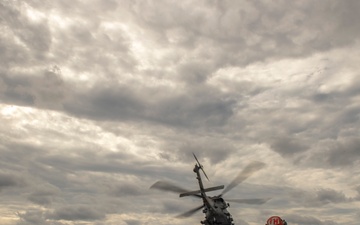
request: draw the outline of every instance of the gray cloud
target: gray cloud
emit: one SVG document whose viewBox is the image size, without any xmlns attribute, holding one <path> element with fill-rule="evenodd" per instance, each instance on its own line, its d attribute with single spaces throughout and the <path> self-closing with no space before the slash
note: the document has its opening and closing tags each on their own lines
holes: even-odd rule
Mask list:
<svg viewBox="0 0 360 225">
<path fill-rule="evenodd" d="M 352 165 L 359 160 L 360 154 L 360 140 L 357 138 L 346 138 L 346 139 L 336 142 L 335 144 L 329 153 L 328 159 L 327 160 L 330 165 L 337 166 L 347 166 Z"/>
<path fill-rule="evenodd" d="M 140 225 L 141 223 L 141 221 L 135 220 L 127 220 L 125 221 L 127 225 Z"/>
<path fill-rule="evenodd" d="M 200 46 L 209 43 L 214 50 L 211 56 L 216 58 L 216 54 L 221 55 L 221 49 L 225 49 L 227 53 L 223 54 L 224 62 L 233 64 L 238 63 L 245 64 L 256 61 L 260 61 L 270 57 L 280 58 L 289 56 L 294 57 L 308 55 L 315 51 L 324 51 L 351 43 L 355 39 L 348 39 L 356 36 L 357 25 L 351 22 L 357 14 L 355 9 L 359 4 L 355 1 L 345 2 L 329 1 L 314 3 L 310 1 L 295 3 L 280 2 L 275 6 L 266 2 L 260 1 L 251 2 L 247 1 L 236 4 L 229 1 L 200 3 L 196 6 L 192 5 L 193 10 L 188 11 L 189 3 L 180 3 L 179 7 L 163 3 L 161 8 L 149 3 L 136 3 L 133 7 L 134 11 L 145 24 L 159 32 L 180 27 L 188 31 L 186 39 L 192 39 L 192 33 L 197 34 L 192 46 Z"/>
<path fill-rule="evenodd" d="M 49 216 L 49 218 L 57 220 L 78 221 L 78 220 L 89 221 L 97 220 L 105 218 L 105 214 L 101 212 L 97 209 L 91 206 L 84 206 L 78 205 L 80 206 L 70 206 L 64 207 L 57 209 L 52 213 Z"/>
<path fill-rule="evenodd" d="M 139 186 L 134 185 L 124 183 L 126 184 L 121 184 L 114 187 L 112 189 L 110 192 L 110 194 L 117 197 L 130 196 L 137 196 L 143 194 Z"/>
<path fill-rule="evenodd" d="M 331 221 L 327 220 L 323 221 L 315 217 L 311 216 L 292 215 L 291 215 L 287 215 L 286 217 L 286 221 L 290 224 L 295 224 L 299 225 L 306 224 L 323 225 L 328 224 L 333 225 L 337 225 L 338 223 L 334 221 Z"/>
<path fill-rule="evenodd" d="M 29 210 L 23 213 L 18 213 L 19 220 L 17 223 L 17 225 L 37 225 L 35 224 L 41 225 L 45 225 L 50 224 L 50 223 L 46 221 L 45 211 L 44 213 L 44 211 L 32 209 L 33 210 Z M 61 225 L 61 223 L 53 223 L 56 224 Z"/>
<path fill-rule="evenodd" d="M 327 0 L 321 2 L 307 1 L 295 2 L 279 1 L 275 3 L 267 1 L 181 1 L 177 2 L 157 1 L 116 1 L 108 0 L 41 2 L 36 0 L 22 1 L 15 0 L 0 2 L 0 143 L 0 187 L 3 203 L 0 207 L 13 216 L 17 213 L 17 224 L 64 224 L 80 225 L 84 223 L 107 224 L 115 220 L 131 225 L 149 223 L 168 224 L 168 218 L 194 206 L 192 200 L 180 201 L 175 195 L 148 190 L 152 183 L 164 179 L 192 188 L 197 188 L 191 171 L 194 161 L 191 152 L 197 153 L 213 183 L 220 181 L 228 182 L 248 160 L 266 161 L 267 169 L 250 179 L 254 184 L 244 184 L 232 192 L 234 196 L 263 196 L 273 198 L 260 208 L 232 205 L 231 209 L 236 223 L 262 224 L 270 214 L 287 215 L 289 224 L 343 224 L 355 225 L 357 221 L 348 218 L 355 210 L 359 197 L 356 193 L 358 174 L 359 81 L 358 74 L 359 46 L 358 1 L 340 1 Z M 173 222 L 179 224 L 190 224 L 191 219 Z M 203 216 L 200 212 L 193 220 L 197 222 Z"/>
<path fill-rule="evenodd" d="M 327 203 L 329 202 L 336 203 L 345 202 L 348 200 L 344 194 L 340 192 L 334 191 L 336 190 L 326 189 L 322 189 L 317 192 L 317 199 L 321 202 Z"/>
<path fill-rule="evenodd" d="M 126 86 L 112 86 L 105 88 L 97 88 L 75 96 L 64 105 L 68 112 L 79 116 L 83 116 L 101 120 L 141 120 L 177 126 L 185 126 L 196 127 L 200 125 L 211 126 L 221 126 L 233 115 L 232 107 L 235 102 L 231 100 L 227 100 L 217 96 L 208 89 L 192 94 L 186 93 L 178 95 L 174 95 L 170 93 L 167 97 L 157 96 L 152 94 L 153 89 L 146 89 L 130 88 Z"/>
<path fill-rule="evenodd" d="M 319 188 L 318 190 L 310 191 L 306 191 L 299 189 L 285 190 L 285 194 L 286 192 L 288 196 L 289 195 L 288 201 L 289 199 L 293 204 L 297 205 L 301 205 L 305 207 L 324 207 L 324 206 L 329 204 L 333 204 L 334 208 L 337 208 L 336 204 L 337 205 L 341 205 L 341 203 L 349 203 L 357 200 L 355 199 L 347 196 L 341 191 L 336 190 L 329 188 Z"/>
<path fill-rule="evenodd" d="M 60 190 L 56 187 L 52 185 L 48 185 L 44 184 L 46 185 L 42 185 L 33 190 L 33 191 L 28 197 L 28 199 L 32 202 L 36 204 L 43 205 L 48 205 L 52 203 L 54 197 L 55 197 L 60 194 Z"/>
<path fill-rule="evenodd" d="M 349 137 L 340 137 L 336 140 L 332 140 L 332 139 L 324 141 L 320 143 L 317 151 L 313 151 L 313 153 L 307 156 L 302 158 L 300 156 L 300 161 L 306 162 L 312 165 L 316 165 L 322 167 L 332 167 L 343 168 L 348 167 L 350 168 L 354 166 L 359 159 L 358 143 L 359 139 L 351 134 Z"/>
<path fill-rule="evenodd" d="M 272 149 L 282 155 L 291 155 L 308 150 L 308 146 L 300 141 L 295 139 L 295 138 L 286 137 L 283 137 L 276 139 L 271 146 Z"/>
<path fill-rule="evenodd" d="M 13 2 L 7 1 L 1 3 L 0 8 L 2 16 L 3 15 L 0 26 L 3 31 L 5 31 L 1 37 L 2 41 L 0 43 L 1 48 L 5 50 L 2 54 L 2 64 L 7 66 L 14 62 L 22 62 L 27 64 L 31 61 L 43 60 L 45 58 L 45 54 L 49 51 L 51 44 L 51 34 L 49 26 L 45 21 L 38 23 L 28 20 L 24 14 L 25 7 L 21 8 L 22 4 L 15 1 Z M 10 33 L 13 38 L 18 40 L 18 42 L 9 40 L 7 35 L 5 35 Z"/>
<path fill-rule="evenodd" d="M 0 175 L 0 191 L 6 188 L 19 187 L 24 186 L 25 184 L 25 180 L 17 175 L 10 172 L 6 173 L 7 172 L 1 172 Z"/>
<path fill-rule="evenodd" d="M 2 78 L 3 83 L 5 87 L 5 91 L 2 92 L 2 101 L 6 103 L 11 103 L 28 106 L 32 106 L 41 108 L 52 109 L 61 109 L 66 98 L 67 88 L 64 83 L 61 77 L 61 72 L 58 67 L 54 66 L 51 70 L 47 71 L 36 71 L 37 78 L 31 77 L 27 74 L 5 74 Z"/>
</svg>

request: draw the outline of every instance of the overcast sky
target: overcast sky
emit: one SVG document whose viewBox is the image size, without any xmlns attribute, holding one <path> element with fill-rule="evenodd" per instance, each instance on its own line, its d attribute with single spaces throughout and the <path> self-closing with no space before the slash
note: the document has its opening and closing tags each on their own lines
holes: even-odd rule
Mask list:
<svg viewBox="0 0 360 225">
<path fill-rule="evenodd" d="M 200 199 L 179 198 L 177 194 L 148 189 L 157 180 L 169 181 L 191 190 L 197 190 L 195 175 L 192 170 L 195 163 L 192 152 L 196 153 L 210 179 L 204 186 L 227 185 L 249 163 L 255 160 L 263 162 L 267 165 L 226 195 L 230 198 L 272 198 L 261 206 L 232 203 L 229 209 L 237 225 L 262 225 L 269 216 L 278 215 L 287 220 L 290 225 L 358 225 L 360 218 L 360 63 L 360 0 L 289 1 L 283 0 L 251 0 L 246 1 L 208 0 L 143 0 L 26 0 L 0 0 L 0 225 L 181 225 L 198 224 L 203 218 L 201 211 L 186 219 L 177 219 L 176 215 L 201 205 Z"/>
</svg>

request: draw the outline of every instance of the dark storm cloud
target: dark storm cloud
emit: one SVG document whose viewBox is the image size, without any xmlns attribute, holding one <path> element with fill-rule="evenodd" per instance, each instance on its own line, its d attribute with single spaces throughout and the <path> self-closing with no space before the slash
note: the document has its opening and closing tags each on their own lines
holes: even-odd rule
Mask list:
<svg viewBox="0 0 360 225">
<path fill-rule="evenodd" d="M 118 197 L 129 196 L 137 196 L 143 194 L 143 192 L 137 185 L 131 184 L 121 184 L 116 186 L 110 189 L 110 195 Z"/>
<path fill-rule="evenodd" d="M 2 74 L 1 80 L 4 86 L 4 90 L 0 92 L 1 98 L 3 103 L 18 104 L 18 105 L 31 106 L 40 108 L 53 109 L 61 109 L 66 96 L 67 89 L 60 75 L 61 71 L 55 66 L 49 70 L 45 71 L 37 71 L 34 78 L 28 75 L 30 74 L 18 74 L 14 73 L 6 74 Z"/>
<path fill-rule="evenodd" d="M 0 172 L 0 191 L 1 191 L 7 188 L 21 187 L 25 185 L 26 184 L 25 180 L 17 175 L 12 173 Z"/>
<path fill-rule="evenodd" d="M 177 71 L 179 78 L 179 80 L 184 82 L 189 85 L 192 86 L 196 87 L 198 84 L 202 84 L 206 82 L 208 78 L 213 72 L 214 71 L 214 67 L 211 63 L 207 63 L 200 59 L 196 59 L 196 61 L 187 63 L 181 64 L 178 66 Z M 197 56 L 200 57 L 202 56 Z"/>
<path fill-rule="evenodd" d="M 66 150 L 53 147 L 50 151 L 42 150 L 36 146 L 4 142 L 4 146 L 1 150 L 1 157 L 3 162 L 3 170 L 16 171 L 21 171 L 26 170 L 27 172 L 20 175 L 14 172 L 4 173 L 0 173 L 0 190 L 18 190 L 16 188 L 26 188 L 26 199 L 33 203 L 47 207 L 58 204 L 64 197 L 68 201 L 76 201 L 79 203 L 88 203 L 89 199 L 73 199 L 65 194 L 62 190 L 72 189 L 71 193 L 81 192 L 85 196 L 89 196 L 93 193 L 100 193 L 107 194 L 112 197 L 141 196 L 147 194 L 149 186 L 158 179 L 171 178 L 178 181 L 183 176 L 183 172 L 177 170 L 166 165 L 160 165 L 139 160 L 126 151 L 122 151 L 118 153 L 112 153 L 89 146 L 89 149 Z M 119 178 L 129 174 L 136 174 L 134 177 L 120 180 L 106 176 L 106 174 L 118 174 Z M 72 151 L 72 155 L 64 154 L 64 151 Z M 138 183 L 133 181 L 139 179 Z"/>
<path fill-rule="evenodd" d="M 37 78 L 29 78 L 24 75 L 10 76 L 3 76 L 2 81 L 6 90 L 2 93 L 4 102 L 8 103 L 32 106 L 41 108 L 60 109 L 64 107 L 69 113 L 77 115 L 80 117 L 88 117 L 101 120 L 146 120 L 168 124 L 184 126 L 196 126 L 200 125 L 220 126 L 225 123 L 232 114 L 232 106 L 235 102 L 232 100 L 227 100 L 217 96 L 215 90 L 208 89 L 203 92 L 193 93 L 195 95 L 183 94 L 178 96 L 169 94 L 167 98 L 155 101 L 158 96 L 151 96 L 153 89 L 144 89 L 141 91 L 136 88 L 132 88 L 123 85 L 107 87 L 99 87 L 88 90 L 83 93 L 71 96 L 68 91 L 72 89 L 64 83 L 59 74 L 51 71 L 45 71 Z"/>
<path fill-rule="evenodd" d="M 358 106 L 348 106 L 340 113 L 338 118 L 336 119 L 343 124 L 354 124 L 358 122 L 360 114 L 360 107 Z M 354 97 L 354 98 L 358 96 L 359 95 L 353 95 L 351 96 L 347 96 L 350 98 Z M 359 91 L 358 93 L 360 93 Z"/>
<path fill-rule="evenodd" d="M 47 160 L 56 150 L 45 152 L 36 151 L 29 154 L 25 154 L 32 149 L 27 149 L 23 146 L 25 152 L 20 154 L 20 152 L 15 152 L 17 161 L 13 162 L 29 172 L 22 175 L 31 181 L 26 189 L 22 189 L 20 193 L 29 193 L 22 195 L 23 200 L 28 199 L 22 204 L 31 203 L 42 206 L 45 210 L 36 212 L 30 211 L 18 215 L 20 219 L 19 224 L 62 224 L 55 222 L 59 220 L 78 221 L 87 220 L 85 221 L 103 220 L 106 213 L 123 213 L 127 210 L 133 210 L 134 207 L 139 210 L 138 206 L 131 207 L 137 196 L 145 194 L 150 184 L 143 181 L 135 183 L 131 180 L 137 177 L 125 179 L 131 168 L 131 164 L 126 165 L 122 162 L 116 161 L 109 162 L 105 157 L 125 159 L 121 155 L 103 156 L 90 151 L 80 153 L 88 156 L 92 155 L 96 158 L 83 156 L 82 161 L 79 157 L 60 156 L 54 157 L 52 161 Z M 110 176 L 111 173 L 119 173 L 120 180 Z M 114 164 L 113 169 L 108 169 L 104 170 L 107 164 Z M 142 167 L 136 172 L 130 172 L 132 175 L 142 171 Z M 86 161 L 97 161 L 94 164 Z M 3 158 L 7 156 L 2 151 Z M 104 197 L 94 197 L 98 194 Z M 137 164 L 132 164 L 134 167 L 138 167 Z M 10 182 L 11 186 L 16 182 Z M 11 199 L 13 201 L 19 197 Z M 15 185 L 10 187 L 14 189 Z M 15 192 L 14 196 L 19 194 Z M 92 208 L 92 205 L 98 208 Z"/>
<path fill-rule="evenodd" d="M 77 154 L 67 155 L 60 154 L 57 152 L 52 154 L 38 155 L 35 162 L 40 167 L 52 167 L 55 173 L 59 172 L 64 173 L 73 173 L 73 171 L 84 172 L 91 172 L 123 174 L 142 174 L 148 176 L 163 176 L 166 174 L 172 174 L 172 176 L 180 176 L 179 171 L 173 168 L 167 168 L 165 171 L 164 166 L 142 161 L 133 157 L 130 158 L 122 159 L 122 155 L 126 156 L 123 152 L 118 154 L 114 153 L 104 153 L 88 150 L 84 150 L 76 149 Z M 129 190 L 129 188 L 125 186 L 123 191 L 125 190 Z M 141 165 L 141 167 L 137 167 L 136 165 Z M 82 182 L 81 180 L 76 182 Z"/>
<path fill-rule="evenodd" d="M 26 188 L 31 184 L 31 180 L 25 175 L 27 174 L 20 171 L 23 166 L 25 161 L 19 160 L 19 156 L 21 159 L 23 155 L 27 154 L 21 150 L 22 147 L 18 148 L 12 148 L 16 146 L 11 145 L 6 147 L 6 142 L 2 139 L 2 146 L 0 146 L 0 158 L 1 162 L 0 179 L 0 191 L 5 190 L 20 190 L 17 188 Z"/>
<path fill-rule="evenodd" d="M 213 127 L 222 126 L 227 123 L 228 119 L 233 115 L 233 106 L 235 103 L 235 101 L 226 99 L 221 97 L 214 94 L 208 93 L 210 95 L 197 95 L 195 92 L 194 95 L 187 95 L 177 96 L 173 98 L 167 99 L 163 102 L 158 105 L 158 109 L 154 108 L 154 113 L 160 117 L 154 119 L 170 125 L 178 125 L 188 127 L 206 127 L 208 126 Z"/>
<path fill-rule="evenodd" d="M 319 88 L 305 85 L 300 90 L 292 89 L 293 93 L 286 93 L 294 102 L 298 101 L 299 107 L 291 108 L 287 108 L 280 104 L 276 107 L 266 109 L 266 113 L 270 116 L 265 120 L 266 126 L 262 126 L 261 129 L 272 128 L 270 133 L 269 131 L 263 133 L 262 140 L 268 143 L 272 150 L 285 157 L 292 158 L 296 163 L 300 162 L 308 165 L 325 166 L 342 166 L 351 165 L 358 160 L 356 147 L 357 133 L 356 128 L 359 122 L 359 108 L 356 103 L 359 94 L 355 91 L 358 87 L 356 78 L 350 78 L 355 83 L 350 85 L 346 85 L 346 88 L 334 88 L 325 94 L 320 94 Z M 260 114 L 260 117 L 254 117 L 250 114 L 251 121 L 257 121 L 254 119 L 263 119 L 264 114 Z M 327 83 L 328 76 L 320 77 L 320 83 Z M 323 97 L 314 100 L 313 95 L 317 93 Z M 332 75 L 331 73 L 326 75 Z M 310 161 L 305 159 L 311 159 Z"/>
<path fill-rule="evenodd" d="M 47 205 L 51 204 L 52 201 L 51 196 L 47 196 L 47 194 L 43 195 L 42 193 L 35 193 L 31 195 L 28 198 L 28 200 L 36 204 L 41 205 Z"/>
<path fill-rule="evenodd" d="M 76 115 L 81 116 L 85 115 L 90 117 L 94 119 L 106 119 L 115 120 L 120 119 L 127 120 L 131 118 L 137 119 L 139 116 L 145 112 L 146 107 L 143 99 L 139 98 L 139 94 L 132 89 L 126 86 L 119 85 L 105 88 L 95 88 L 89 92 L 82 93 L 81 95 L 75 96 L 74 100 L 66 105 L 66 109 L 70 112 Z"/>
<path fill-rule="evenodd" d="M 357 163 L 360 159 L 359 143 L 359 139 L 352 134 L 348 137 L 339 137 L 336 139 L 330 139 L 320 142 L 317 147 L 315 144 L 316 151 L 302 159 L 299 159 L 307 163 L 309 166 L 333 168 L 335 167 L 340 168 L 350 168 L 357 165 Z"/>
<path fill-rule="evenodd" d="M 77 221 L 81 220 L 86 221 L 91 221 L 103 219 L 105 218 L 105 214 L 98 209 L 94 207 L 90 206 L 85 206 L 79 205 L 81 206 L 67 206 L 57 209 L 55 209 L 55 211 L 49 215 L 49 218 L 57 220 Z"/>
<path fill-rule="evenodd" d="M 345 195 L 341 192 L 338 192 L 334 190 L 330 189 L 322 189 L 317 192 L 317 198 L 320 202 L 329 203 L 337 203 L 344 202 L 348 201 L 348 200 Z"/>
<path fill-rule="evenodd" d="M 73 99 L 66 103 L 65 107 L 68 112 L 80 116 L 88 117 L 99 120 L 134 120 L 154 122 L 170 125 L 195 127 L 198 126 L 222 126 L 233 115 L 232 107 L 235 102 L 232 100 L 222 99 L 221 96 L 217 96 L 215 90 L 208 89 L 203 92 L 187 93 L 176 95 L 169 93 L 167 97 L 163 96 L 153 95 L 153 89 L 139 89 L 121 85 L 117 86 L 113 85 L 105 88 L 95 88 L 79 95 L 73 97 Z M 161 93 L 165 95 L 167 92 Z"/>
<path fill-rule="evenodd" d="M 43 185 L 39 186 L 32 191 L 33 192 L 29 194 L 28 199 L 29 200 L 34 203 L 40 205 L 47 205 L 51 204 L 55 197 L 60 194 L 60 190 L 56 187 L 52 185 L 46 184 L 41 184 Z"/>
<path fill-rule="evenodd" d="M 313 207 L 323 207 L 331 203 L 334 208 L 341 208 L 341 206 L 336 206 L 341 204 L 339 203 L 348 203 L 352 202 L 357 201 L 356 198 L 349 197 L 345 195 L 342 191 L 336 190 L 329 188 L 319 188 L 318 190 L 312 191 L 307 191 L 299 189 L 288 189 L 283 192 L 290 197 L 282 200 L 289 201 L 287 204 L 290 206 L 290 201 L 293 206 L 298 205 L 296 206 Z"/>
<path fill-rule="evenodd" d="M 347 139 L 337 141 L 329 153 L 327 160 L 328 163 L 333 166 L 349 166 L 353 165 L 358 161 L 360 160 L 360 139 L 358 138 L 345 138 Z"/>
<path fill-rule="evenodd" d="M 286 156 L 290 156 L 294 154 L 308 150 L 308 146 L 295 138 L 285 137 L 281 137 L 273 141 L 271 147 L 272 149 L 282 155 Z"/>
</svg>

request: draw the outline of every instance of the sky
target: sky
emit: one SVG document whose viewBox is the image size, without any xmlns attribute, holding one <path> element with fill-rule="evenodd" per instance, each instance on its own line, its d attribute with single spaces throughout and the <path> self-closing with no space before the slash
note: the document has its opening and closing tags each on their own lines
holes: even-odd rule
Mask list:
<svg viewBox="0 0 360 225">
<path fill-rule="evenodd" d="M 146 0 L 0 0 L 0 225 L 181 225 L 198 224 L 204 217 L 201 211 L 188 218 L 176 218 L 179 214 L 201 205 L 201 200 L 192 198 L 179 198 L 178 194 L 149 188 L 159 180 L 173 183 L 192 191 L 198 188 L 193 170 L 195 163 L 192 153 L 196 153 L 211 181 L 204 181 L 204 186 L 228 185 L 246 165 L 254 161 L 264 162 L 266 166 L 226 194 L 227 198 L 272 198 L 262 206 L 231 203 L 229 210 L 237 225 L 261 225 L 272 215 L 279 215 L 291 225 L 358 225 L 360 218 L 360 73 L 360 0 L 289 1 L 281 0 L 200 0 L 196 1 Z"/>
</svg>

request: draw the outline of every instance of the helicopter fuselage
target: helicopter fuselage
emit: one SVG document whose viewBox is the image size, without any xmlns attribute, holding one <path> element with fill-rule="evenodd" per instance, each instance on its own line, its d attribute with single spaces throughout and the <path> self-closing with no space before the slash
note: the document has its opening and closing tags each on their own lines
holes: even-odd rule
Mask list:
<svg viewBox="0 0 360 225">
<path fill-rule="evenodd" d="M 193 171 L 196 173 L 200 189 L 200 193 L 204 203 L 204 206 L 203 213 L 205 213 L 205 220 L 200 222 L 203 224 L 208 225 L 234 225 L 233 220 L 231 214 L 226 210 L 229 206 L 229 204 L 224 201 L 224 199 L 219 196 L 209 197 L 206 195 L 206 191 L 218 189 L 220 188 L 224 188 L 224 185 L 212 188 L 205 189 L 202 182 L 201 176 L 199 170 L 203 168 L 202 167 L 201 165 L 196 164 Z"/>
<path fill-rule="evenodd" d="M 216 224 L 219 225 L 219 224 L 224 225 L 234 225 L 233 223 L 233 219 L 231 215 L 226 209 L 230 206 L 223 200 L 224 199 L 217 196 L 210 197 L 211 201 L 212 199 L 213 204 L 211 208 L 205 207 L 203 211 L 205 214 L 205 220 L 200 222 L 203 224 L 210 225 Z"/>
</svg>

